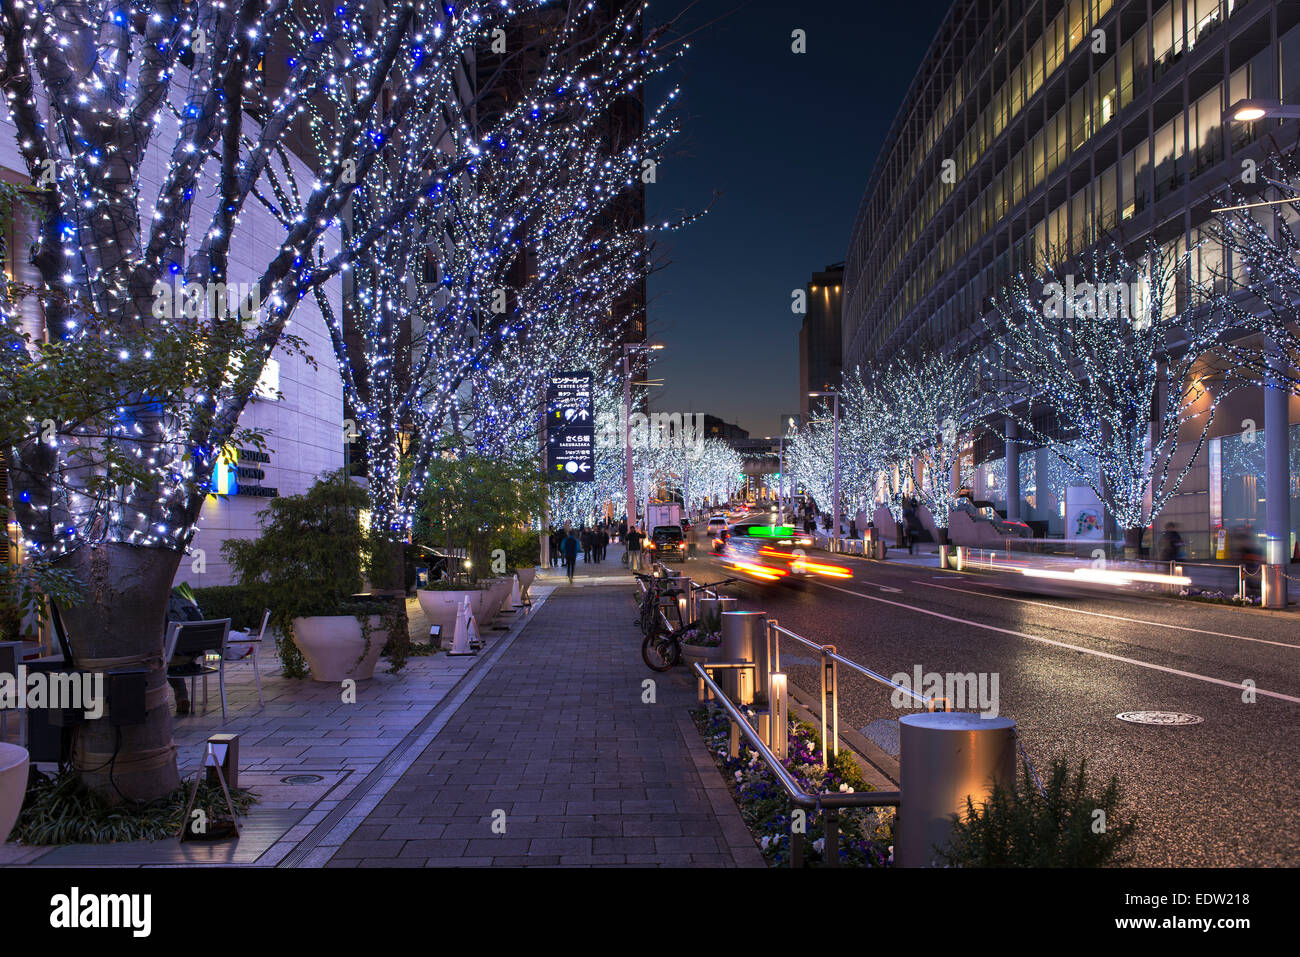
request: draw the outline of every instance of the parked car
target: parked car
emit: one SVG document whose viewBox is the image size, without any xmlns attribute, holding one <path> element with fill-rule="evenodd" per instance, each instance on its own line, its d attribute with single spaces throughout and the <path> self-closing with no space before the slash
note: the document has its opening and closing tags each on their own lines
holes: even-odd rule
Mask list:
<svg viewBox="0 0 1300 957">
<path fill-rule="evenodd" d="M 676 559 L 683 562 L 687 556 L 687 551 L 685 537 L 681 528 L 676 525 L 660 525 L 654 527 L 646 547 L 652 553 L 652 557 L 658 560 Z"/>
</svg>

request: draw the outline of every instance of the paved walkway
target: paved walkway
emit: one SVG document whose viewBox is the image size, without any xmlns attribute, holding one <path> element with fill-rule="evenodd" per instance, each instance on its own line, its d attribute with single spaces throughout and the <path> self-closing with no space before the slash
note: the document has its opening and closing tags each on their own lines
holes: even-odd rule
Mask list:
<svg viewBox="0 0 1300 957">
<path fill-rule="evenodd" d="M 694 701 L 694 687 L 682 672 L 655 676 L 641 662 L 630 587 L 557 587 L 425 749 L 335 853 L 325 866 L 763 866 L 762 859 L 735 807 L 730 793 L 685 712 Z M 642 701 L 649 679 L 654 679 L 655 703 Z"/>
</svg>

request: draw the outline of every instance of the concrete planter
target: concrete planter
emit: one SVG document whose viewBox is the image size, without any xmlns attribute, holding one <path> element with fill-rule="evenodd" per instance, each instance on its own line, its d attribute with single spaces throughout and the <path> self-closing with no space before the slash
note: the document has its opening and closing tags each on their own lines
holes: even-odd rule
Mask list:
<svg viewBox="0 0 1300 957">
<path fill-rule="evenodd" d="M 17 745 L 6 743 L 0 743 L 0 844 L 4 843 L 17 820 L 24 800 L 28 779 L 29 755 L 27 750 Z"/>
<path fill-rule="evenodd" d="M 474 604 L 475 614 L 481 626 L 486 626 L 499 614 L 502 604 L 511 591 L 512 585 L 512 578 L 493 578 L 486 581 L 486 588 L 478 592 L 480 604 Z"/>
<path fill-rule="evenodd" d="M 364 680 L 372 678 L 378 659 L 387 640 L 387 632 L 382 628 L 382 616 L 370 615 L 369 622 L 371 637 L 370 650 L 358 661 L 366 647 L 361 624 L 354 616 L 318 616 L 293 619 L 293 640 L 307 661 L 313 680 L 334 683 L 347 679 Z"/>
<path fill-rule="evenodd" d="M 445 649 L 450 648 L 453 637 L 458 607 L 469 597 L 476 616 L 480 617 L 478 609 L 479 596 L 483 593 L 481 589 L 447 591 L 435 590 L 421 590 L 417 592 L 417 599 L 430 625 L 439 625 L 441 646 Z"/>
</svg>

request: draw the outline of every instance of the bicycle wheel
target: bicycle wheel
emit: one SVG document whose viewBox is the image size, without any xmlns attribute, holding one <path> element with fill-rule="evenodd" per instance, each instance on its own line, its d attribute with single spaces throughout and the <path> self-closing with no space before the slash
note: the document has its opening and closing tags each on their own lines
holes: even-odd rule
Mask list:
<svg viewBox="0 0 1300 957">
<path fill-rule="evenodd" d="M 656 633 L 647 636 L 643 641 L 642 650 L 642 657 L 648 667 L 657 672 L 664 672 L 672 668 L 677 662 L 680 656 L 680 649 L 675 639 L 670 634 Z"/>
</svg>

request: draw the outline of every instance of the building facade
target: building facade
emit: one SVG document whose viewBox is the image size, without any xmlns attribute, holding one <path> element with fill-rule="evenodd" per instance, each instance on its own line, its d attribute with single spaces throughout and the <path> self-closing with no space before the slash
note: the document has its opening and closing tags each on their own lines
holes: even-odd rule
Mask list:
<svg viewBox="0 0 1300 957">
<path fill-rule="evenodd" d="M 844 273 L 844 263 L 828 265 L 823 271 L 813 273 L 806 288 L 806 310 L 798 337 L 800 400 L 800 413 L 805 421 L 809 417 L 810 403 L 809 391 L 824 391 L 835 387 L 840 380 L 842 369 L 842 288 Z"/>
<path fill-rule="evenodd" d="M 873 170 L 853 228 L 844 272 L 843 337 L 844 366 L 865 365 L 919 343 L 964 345 L 978 337 L 989 300 L 1014 274 L 1069 259 L 1106 238 L 1127 246 L 1149 237 L 1177 252 L 1193 249 L 1194 278 L 1222 289 L 1238 264 L 1205 235 L 1212 194 L 1280 144 L 1295 143 L 1300 123 L 1266 118 L 1246 123 L 1225 120 L 1227 108 L 1247 98 L 1300 103 L 1300 4 L 1245 0 L 957 0 L 938 31 L 894 122 Z M 1161 519 L 1179 522 L 1191 558 L 1216 557 L 1219 532 L 1226 528 L 1263 529 L 1264 495 L 1262 443 L 1243 449 L 1243 422 L 1264 423 L 1264 390 L 1244 390 L 1223 400 L 1207 444 Z M 1020 478 L 1018 501 L 1007 502 L 1006 443 L 976 439 L 970 446 L 976 496 L 1037 525 L 1041 534 L 1072 537 L 1066 514 L 1071 477 L 1033 448 L 1012 448 Z M 1290 552 L 1294 551 L 1300 505 L 1300 400 L 1291 398 L 1288 422 L 1273 422 L 1273 436 L 1289 435 Z"/>
</svg>

